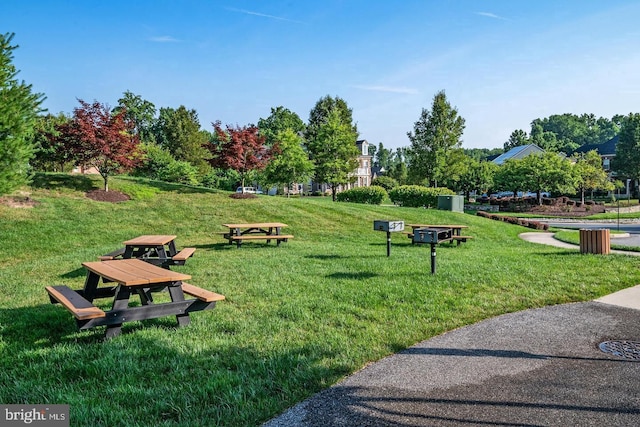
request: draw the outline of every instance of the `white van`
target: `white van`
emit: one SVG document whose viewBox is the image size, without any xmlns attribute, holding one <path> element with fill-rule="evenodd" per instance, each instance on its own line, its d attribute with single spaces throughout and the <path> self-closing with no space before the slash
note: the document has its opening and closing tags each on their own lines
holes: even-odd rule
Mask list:
<svg viewBox="0 0 640 427">
<path fill-rule="evenodd" d="M 236 193 L 256 193 L 256 191 L 254 187 L 239 187 L 236 189 Z"/>
</svg>

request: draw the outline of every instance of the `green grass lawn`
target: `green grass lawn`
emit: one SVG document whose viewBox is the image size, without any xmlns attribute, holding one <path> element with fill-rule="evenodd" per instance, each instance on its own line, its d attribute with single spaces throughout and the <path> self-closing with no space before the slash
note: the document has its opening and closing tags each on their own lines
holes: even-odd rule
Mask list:
<svg viewBox="0 0 640 427">
<path fill-rule="evenodd" d="M 69 403 L 73 426 L 154 426 L 257 425 L 370 363 L 435 335 L 500 314 L 547 305 L 589 300 L 640 283 L 640 271 L 636 257 L 587 255 L 523 241 L 516 236 L 530 229 L 465 214 L 434 210 L 334 203 L 328 198 L 290 198 L 262 196 L 255 199 L 231 200 L 229 193 L 125 179 L 112 179 L 110 186 L 135 196 L 132 201 L 116 204 L 92 201 L 83 196 L 83 191 L 102 184 L 97 178 L 40 175 L 30 196 L 41 203 L 33 209 L 0 208 L 0 238 L 4 253 L 0 282 L 0 403 Z M 191 283 L 227 296 L 214 310 L 194 313 L 189 327 L 175 329 L 175 317 L 124 324 L 123 334 L 110 341 L 103 341 L 104 328 L 78 332 L 71 314 L 59 305 L 50 304 L 44 287 L 61 283 L 77 290 L 83 286 L 85 274 L 81 264 L 120 247 L 122 241 L 144 234 L 176 234 L 179 248 L 192 246 L 198 249 L 186 265 L 173 269 L 193 276 Z M 444 245 L 437 248 L 437 275 L 431 276 L 429 246 L 413 246 L 403 233 L 392 234 L 391 258 L 386 256 L 386 234 L 372 230 L 376 218 L 428 223 L 457 223 L 470 226 L 464 233 L 475 238 L 459 247 Z M 283 221 L 295 238 L 279 246 L 245 242 L 241 248 L 228 245 L 216 232 L 224 231 L 223 222 Z"/>
</svg>

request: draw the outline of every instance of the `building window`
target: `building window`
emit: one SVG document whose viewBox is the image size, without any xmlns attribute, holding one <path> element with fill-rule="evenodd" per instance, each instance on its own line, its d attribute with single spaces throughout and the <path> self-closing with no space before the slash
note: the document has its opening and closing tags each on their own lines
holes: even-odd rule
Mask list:
<svg viewBox="0 0 640 427">
<path fill-rule="evenodd" d="M 609 170 L 610 168 L 610 159 L 608 158 L 604 158 L 603 161 L 603 167 L 605 170 Z"/>
</svg>

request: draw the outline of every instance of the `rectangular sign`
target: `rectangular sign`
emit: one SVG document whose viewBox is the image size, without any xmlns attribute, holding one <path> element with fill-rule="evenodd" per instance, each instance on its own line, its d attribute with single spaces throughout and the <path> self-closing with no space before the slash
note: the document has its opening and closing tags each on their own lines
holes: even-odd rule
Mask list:
<svg viewBox="0 0 640 427">
<path fill-rule="evenodd" d="M 374 230 L 379 231 L 395 232 L 399 232 L 404 230 L 404 222 L 402 221 L 374 220 Z"/>
<path fill-rule="evenodd" d="M 69 405 L 59 404 L 45 405 L 47 404 L 16 404 L 4 405 L 0 404 L 0 427 L 26 426 L 59 427 L 69 427 Z"/>
</svg>

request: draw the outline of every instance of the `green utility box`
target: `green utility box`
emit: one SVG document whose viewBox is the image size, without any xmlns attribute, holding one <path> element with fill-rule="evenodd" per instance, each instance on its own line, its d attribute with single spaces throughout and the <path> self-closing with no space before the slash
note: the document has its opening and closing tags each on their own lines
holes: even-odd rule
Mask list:
<svg viewBox="0 0 640 427">
<path fill-rule="evenodd" d="M 438 210 L 446 210 L 455 212 L 459 212 L 464 213 L 464 196 L 454 195 L 438 195 Z"/>
</svg>

